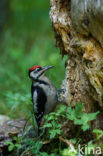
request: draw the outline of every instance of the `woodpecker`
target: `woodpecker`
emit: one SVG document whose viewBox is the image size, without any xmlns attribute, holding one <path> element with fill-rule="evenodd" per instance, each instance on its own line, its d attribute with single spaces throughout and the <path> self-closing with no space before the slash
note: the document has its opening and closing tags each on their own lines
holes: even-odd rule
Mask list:
<svg viewBox="0 0 103 156">
<path fill-rule="evenodd" d="M 50 80 L 45 76 L 46 71 L 52 68 L 54 66 L 42 67 L 40 65 L 36 65 L 32 67 L 29 70 L 29 77 L 31 78 L 32 82 L 31 89 L 32 101 L 34 106 L 34 110 L 35 118 L 37 122 L 38 130 L 38 135 L 40 135 L 40 127 L 42 123 L 44 115 L 49 113 L 53 111 L 58 101 L 57 92 L 57 90 Z"/>
</svg>

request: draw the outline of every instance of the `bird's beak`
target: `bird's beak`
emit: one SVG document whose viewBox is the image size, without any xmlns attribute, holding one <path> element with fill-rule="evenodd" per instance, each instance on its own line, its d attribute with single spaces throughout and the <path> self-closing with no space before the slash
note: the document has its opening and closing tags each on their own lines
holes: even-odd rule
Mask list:
<svg viewBox="0 0 103 156">
<path fill-rule="evenodd" d="M 39 74 L 37 78 L 37 79 L 42 75 L 49 69 L 53 67 L 54 66 L 50 66 L 46 67 L 42 67 L 42 69 Z"/>
<path fill-rule="evenodd" d="M 55 66 L 49 66 L 47 67 L 43 67 L 42 71 L 44 72 L 53 67 Z"/>
</svg>

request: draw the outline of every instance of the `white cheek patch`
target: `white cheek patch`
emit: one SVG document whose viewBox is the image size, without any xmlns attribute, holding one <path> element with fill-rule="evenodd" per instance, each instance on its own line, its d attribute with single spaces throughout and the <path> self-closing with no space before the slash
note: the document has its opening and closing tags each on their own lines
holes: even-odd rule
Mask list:
<svg viewBox="0 0 103 156">
<path fill-rule="evenodd" d="M 30 74 L 30 77 L 33 77 L 34 75 L 33 70 Z"/>
<path fill-rule="evenodd" d="M 38 112 L 37 105 L 37 91 L 35 91 L 33 95 L 34 107 L 34 111 L 37 112 Z"/>
<path fill-rule="evenodd" d="M 33 70 L 30 74 L 30 77 L 35 79 L 37 74 L 36 73 L 35 74 Z"/>
</svg>

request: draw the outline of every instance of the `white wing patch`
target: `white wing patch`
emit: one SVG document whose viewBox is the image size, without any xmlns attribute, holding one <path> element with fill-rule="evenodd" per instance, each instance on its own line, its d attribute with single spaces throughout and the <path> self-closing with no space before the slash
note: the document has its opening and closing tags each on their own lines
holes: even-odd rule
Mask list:
<svg viewBox="0 0 103 156">
<path fill-rule="evenodd" d="M 34 107 L 34 111 L 37 112 L 37 91 L 35 89 L 33 96 Z"/>
</svg>

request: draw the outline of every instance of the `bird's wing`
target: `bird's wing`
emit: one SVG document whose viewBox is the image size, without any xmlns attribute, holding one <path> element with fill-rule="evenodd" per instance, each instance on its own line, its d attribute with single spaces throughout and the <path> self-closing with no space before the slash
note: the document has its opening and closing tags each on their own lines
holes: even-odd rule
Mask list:
<svg viewBox="0 0 103 156">
<path fill-rule="evenodd" d="M 39 127 L 42 118 L 44 114 L 46 101 L 47 101 L 47 98 L 44 91 L 43 90 L 40 86 L 33 86 L 32 90 L 33 88 L 33 93 L 32 98 L 34 106 L 35 117 L 38 125 Z"/>
</svg>

